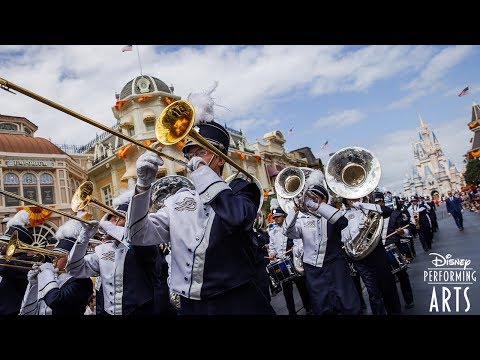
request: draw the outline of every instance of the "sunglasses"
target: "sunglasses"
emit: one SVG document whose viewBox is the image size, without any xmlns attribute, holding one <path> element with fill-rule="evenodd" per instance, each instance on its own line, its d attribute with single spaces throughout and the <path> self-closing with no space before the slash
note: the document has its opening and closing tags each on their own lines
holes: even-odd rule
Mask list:
<svg viewBox="0 0 480 360">
<path fill-rule="evenodd" d="M 198 149 L 197 151 L 193 152 L 189 152 L 184 154 L 184 156 L 187 160 L 191 160 L 192 158 L 197 156 L 200 157 L 206 156 L 206 155 L 210 153 L 205 149 L 201 148 L 203 149 Z"/>
</svg>

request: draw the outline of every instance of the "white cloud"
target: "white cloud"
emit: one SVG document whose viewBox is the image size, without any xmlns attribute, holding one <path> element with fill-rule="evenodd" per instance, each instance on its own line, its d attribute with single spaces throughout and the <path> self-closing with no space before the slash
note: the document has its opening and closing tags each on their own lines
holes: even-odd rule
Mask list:
<svg viewBox="0 0 480 360">
<path fill-rule="evenodd" d="M 354 109 L 350 109 L 348 110 L 344 110 L 321 118 L 315 121 L 314 126 L 315 127 L 334 126 L 338 128 L 344 127 L 358 122 L 362 120 L 366 116 L 358 110 Z"/>
</svg>

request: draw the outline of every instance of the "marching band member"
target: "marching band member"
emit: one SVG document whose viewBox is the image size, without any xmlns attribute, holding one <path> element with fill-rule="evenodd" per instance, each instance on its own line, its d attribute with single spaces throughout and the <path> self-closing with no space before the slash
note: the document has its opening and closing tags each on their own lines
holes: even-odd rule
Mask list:
<svg viewBox="0 0 480 360">
<path fill-rule="evenodd" d="M 265 295 L 270 302 L 271 299 L 270 290 L 272 286 L 273 286 L 266 268 L 269 263 L 268 254 L 268 247 L 270 240 L 268 232 L 265 230 L 265 226 L 264 217 L 261 211 L 258 211 L 256 219 L 253 226 L 253 230 L 255 238 L 257 243 L 256 250 L 256 255 L 257 281 L 260 287 Z"/>
<path fill-rule="evenodd" d="M 384 226 L 382 234 L 382 240 L 384 247 L 390 244 L 394 244 L 400 249 L 400 239 L 409 236 L 409 230 L 401 228 L 408 224 L 408 220 L 403 215 L 400 204 L 395 204 L 397 205 L 392 212 L 389 217 L 384 219 Z M 414 305 L 413 292 L 407 271 L 407 267 L 405 267 L 395 273 L 399 281 L 402 293 L 407 309 L 412 308 Z M 380 206 L 385 206 L 384 201 L 380 195 L 375 197 L 375 203 Z M 387 238 L 387 234 L 393 234 Z"/>
<path fill-rule="evenodd" d="M 68 258 L 67 271 L 72 275 L 78 278 L 88 278 L 92 276 L 100 276 L 103 299 L 103 311 L 98 315 L 147 315 L 152 314 L 154 309 L 153 292 L 153 286 L 156 275 L 155 264 L 159 251 L 158 246 L 141 247 L 137 246 L 128 246 L 124 239 L 124 229 L 125 219 L 109 214 L 106 219 L 99 222 L 92 221 L 92 225 L 82 224 L 82 230 Z M 86 254 L 89 240 L 96 234 L 98 226 L 101 226 L 111 240 L 96 246 L 93 254 Z M 121 203 L 114 209 L 119 212 L 125 213 L 128 208 L 128 199 L 133 193 L 128 190 L 113 201 Z"/>
<path fill-rule="evenodd" d="M 28 283 L 27 274 L 29 269 L 13 268 L 4 266 L 0 266 L 0 315 L 18 315 L 21 307 L 23 297 L 25 293 Z M 25 210 L 20 210 L 7 222 L 5 234 L 0 237 L 4 242 L 8 242 L 13 234 L 16 230 L 19 240 L 29 245 L 33 243 L 34 239 L 27 228 L 29 224 L 29 213 Z M 32 260 L 26 254 L 19 254 L 16 258 L 20 260 Z M 26 265 L 21 262 L 10 261 L 8 264 L 20 266 Z M 0 264 L 6 264 L 6 260 L 0 260 Z"/>
<path fill-rule="evenodd" d="M 431 226 L 431 222 L 428 216 L 427 212 L 428 210 L 426 205 L 419 204 L 418 200 L 420 199 L 415 195 L 411 197 L 411 203 L 407 210 L 410 215 L 410 221 L 411 223 L 410 228 L 416 229 L 417 234 L 418 232 L 419 239 L 425 252 L 428 252 L 432 247 L 432 241 L 433 235 Z"/>
<path fill-rule="evenodd" d="M 55 236 L 57 243 L 53 251 L 58 252 L 59 257 L 53 260 L 53 263 L 46 262 L 39 266 L 36 266 L 28 272 L 29 283 L 22 304 L 20 315 L 83 315 L 89 300 L 93 293 L 93 281 L 89 278 L 81 279 L 77 279 L 62 271 L 64 271 L 68 255 L 74 244 L 77 237 L 81 230 L 81 223 L 77 220 L 70 219 L 58 228 Z"/>
<path fill-rule="evenodd" d="M 165 200 L 165 206 L 154 213 L 148 213 L 151 186 L 163 161 L 158 155 L 148 151 L 141 155 L 137 163 L 137 180 L 135 193 L 129 208 L 127 229 L 128 239 L 134 245 L 150 245 L 169 242 L 171 246 L 171 290 L 180 296 L 180 314 L 275 314 L 268 299 L 263 293 L 256 280 L 255 256 L 253 226 L 259 205 L 260 189 L 252 182 L 237 177 L 227 185 L 221 176 L 225 160 L 191 141 L 187 141 L 182 150 L 188 161 L 188 170 L 195 186 L 194 190 L 183 188 Z M 195 108 L 197 121 L 202 121 L 195 126 L 197 130 L 204 139 L 227 155 L 230 142 L 230 135 L 223 126 L 213 121 L 213 101 L 199 97 L 199 106 Z M 201 103 L 208 104 L 206 108 Z"/>
<path fill-rule="evenodd" d="M 308 180 L 305 187 L 315 198 L 316 203 L 312 204 L 306 203 L 305 205 L 312 209 L 316 216 L 307 215 L 299 212 L 297 206 L 286 218 L 284 226 L 284 233 L 287 237 L 302 239 L 304 252 L 303 256 L 304 268 L 308 290 L 312 304 L 313 315 L 339 314 L 360 315 L 360 301 L 357 291 L 350 275 L 350 271 L 342 250 L 341 231 L 349 223 L 340 210 L 328 204 L 329 196 L 324 186 L 308 184 Z M 307 180 L 314 179 L 313 172 Z"/>
<path fill-rule="evenodd" d="M 282 228 L 287 215 L 281 207 L 272 210 L 272 216 L 273 220 L 278 226 L 269 231 L 269 235 L 270 239 L 268 248 L 270 261 L 272 261 L 284 258 L 286 256 L 292 258 L 291 254 L 286 253 L 293 249 L 294 243 L 300 251 L 301 253 L 302 243 L 301 239 L 295 239 L 287 238 L 282 232 Z M 284 296 L 289 315 L 296 315 L 295 303 L 293 293 L 293 282 L 296 285 L 305 310 L 307 314 L 311 313 L 311 307 L 310 298 L 305 280 L 305 276 L 295 276 L 294 278 L 283 282 L 281 285 L 283 289 Z"/>
<path fill-rule="evenodd" d="M 367 289 L 372 312 L 373 315 L 396 314 L 401 313 L 401 306 L 395 281 L 388 262 L 387 254 L 382 242 L 380 240 L 373 250 L 365 257 L 361 259 L 351 259 L 356 269 L 360 275 Z M 348 220 L 348 226 L 342 232 L 342 242 L 347 243 L 352 241 L 360 234 L 365 225 L 365 220 L 370 210 L 382 214 L 383 219 L 391 215 L 392 210 L 388 207 L 363 202 L 358 199 L 347 199 L 348 207 L 344 215 Z M 374 192 L 375 199 L 381 196 L 383 200 L 383 193 Z"/>
</svg>

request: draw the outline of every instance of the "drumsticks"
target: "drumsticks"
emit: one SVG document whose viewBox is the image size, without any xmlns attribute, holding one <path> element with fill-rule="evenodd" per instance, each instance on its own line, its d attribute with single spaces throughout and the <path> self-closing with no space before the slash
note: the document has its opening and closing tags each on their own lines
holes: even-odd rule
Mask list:
<svg viewBox="0 0 480 360">
<path fill-rule="evenodd" d="M 293 249 L 292 247 L 291 249 L 285 252 L 285 255 L 292 251 Z M 264 256 L 264 258 L 272 259 L 271 258 L 270 256 Z"/>
<path fill-rule="evenodd" d="M 390 234 L 385 237 L 385 239 L 386 239 L 391 236 L 397 233 L 398 229 L 396 230 Z M 410 225 L 408 224 L 406 225 L 401 228 L 402 230 L 408 227 Z"/>
</svg>

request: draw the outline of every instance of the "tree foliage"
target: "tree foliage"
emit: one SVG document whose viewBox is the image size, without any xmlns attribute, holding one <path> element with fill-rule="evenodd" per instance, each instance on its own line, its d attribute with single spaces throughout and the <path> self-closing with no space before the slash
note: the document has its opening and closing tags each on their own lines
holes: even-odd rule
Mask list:
<svg viewBox="0 0 480 360">
<path fill-rule="evenodd" d="M 468 184 L 476 185 L 480 184 L 480 159 L 474 159 L 472 160 L 471 160 L 467 163 L 466 170 L 464 174 L 464 178 L 467 185 Z"/>
</svg>

